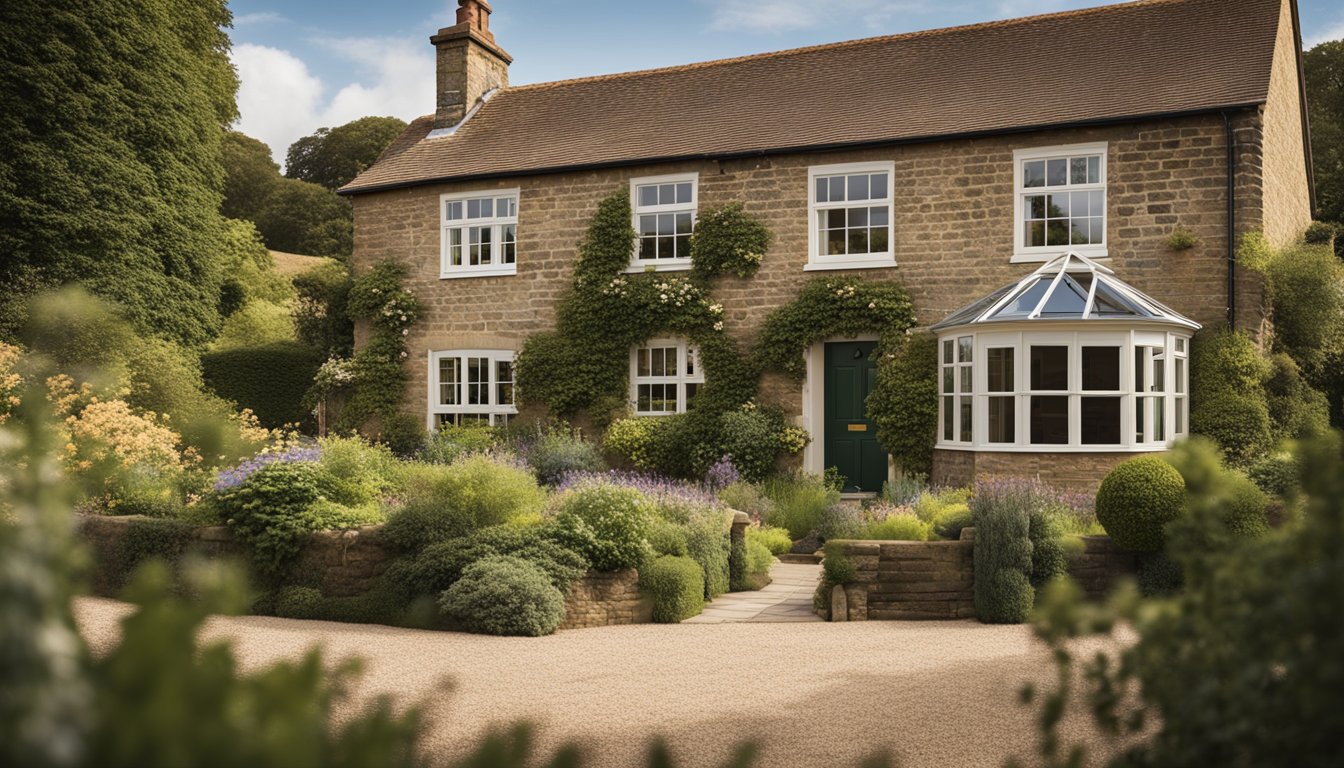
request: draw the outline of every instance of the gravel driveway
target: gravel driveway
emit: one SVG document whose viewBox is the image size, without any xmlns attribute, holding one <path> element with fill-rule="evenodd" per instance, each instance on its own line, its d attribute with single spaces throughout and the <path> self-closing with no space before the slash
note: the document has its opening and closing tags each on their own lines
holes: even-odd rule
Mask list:
<svg viewBox="0 0 1344 768">
<path fill-rule="evenodd" d="M 577 740 L 590 754 L 589 766 L 642 766 L 646 737 L 656 732 L 666 737 L 680 766 L 719 765 L 739 741 L 756 738 L 761 744 L 759 766 L 850 766 L 879 747 L 891 748 L 905 766 L 993 766 L 1012 754 L 1030 756 L 1035 736 L 1031 712 L 1017 703 L 1017 690 L 1025 680 L 1049 681 L 1053 667 L 1025 627 L 983 625 L 973 622 L 754 623 L 646 625 L 565 631 L 543 639 L 509 638 L 258 617 L 221 617 L 208 622 L 206 638 L 234 637 L 245 669 L 296 656 L 316 643 L 326 648 L 330 658 L 363 657 L 367 664 L 356 694 L 392 693 L 401 701 L 428 700 L 435 723 L 428 744 L 435 755 L 456 756 L 489 725 L 529 718 L 540 727 L 539 740 L 547 751 L 565 740 Z M 95 652 L 115 640 L 127 605 L 106 599 L 81 598 L 75 613 Z"/>
</svg>

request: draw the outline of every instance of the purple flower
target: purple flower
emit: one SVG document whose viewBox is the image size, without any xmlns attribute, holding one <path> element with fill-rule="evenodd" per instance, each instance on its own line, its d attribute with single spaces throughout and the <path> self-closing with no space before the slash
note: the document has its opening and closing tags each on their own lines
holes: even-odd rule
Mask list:
<svg viewBox="0 0 1344 768">
<path fill-rule="evenodd" d="M 245 483 L 250 476 L 265 466 L 279 462 L 291 463 L 296 462 L 314 462 L 320 459 L 320 448 L 314 444 L 309 446 L 294 446 L 279 452 L 258 454 L 242 462 L 233 469 L 219 471 L 212 489 L 218 492 L 235 488 Z"/>
<path fill-rule="evenodd" d="M 561 491 L 593 483 L 605 483 L 633 488 L 639 491 L 655 503 L 670 503 L 681 502 L 698 505 L 719 506 L 720 502 L 709 488 L 701 485 L 689 483 L 658 475 L 614 470 L 604 472 L 581 471 L 566 473 L 556 489 Z"/>
<path fill-rule="evenodd" d="M 741 475 L 729 456 L 724 455 L 708 469 L 705 479 L 705 484 L 711 491 L 718 491 L 741 480 Z"/>
</svg>

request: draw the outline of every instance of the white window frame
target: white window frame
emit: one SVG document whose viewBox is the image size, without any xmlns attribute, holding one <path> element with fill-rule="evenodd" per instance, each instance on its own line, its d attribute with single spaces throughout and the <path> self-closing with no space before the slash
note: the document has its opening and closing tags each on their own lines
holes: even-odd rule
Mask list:
<svg viewBox="0 0 1344 768">
<path fill-rule="evenodd" d="M 936 448 L 985 452 L 1080 453 L 1145 452 L 1165 450 L 1177 440 L 1188 435 L 1190 335 L 1179 331 L 1115 328 L 1086 330 L 1071 329 L 1018 331 L 1006 330 L 983 331 L 951 330 L 939 337 L 938 422 Z M 969 443 L 960 440 L 960 372 L 954 370 L 956 388 L 953 403 L 954 440 L 944 440 L 945 398 L 943 376 L 948 365 L 943 352 L 944 342 L 951 340 L 956 351 L 958 338 L 973 336 L 973 439 Z M 1069 442 L 1061 444 L 1032 444 L 1030 430 L 1030 398 L 1034 395 L 1069 397 Z M 1082 397 L 1119 397 L 1120 442 L 1115 444 L 1082 444 Z M 1030 348 L 1034 346 L 1066 346 L 1069 350 L 1068 389 L 1035 392 L 1030 389 Z M 1118 347 L 1120 351 L 1120 390 L 1082 390 L 1082 347 Z M 1134 370 L 1136 348 L 1157 347 L 1165 357 L 1162 391 L 1136 392 Z M 1013 396 L 1014 441 L 1010 443 L 989 443 L 989 397 Z M 1013 390 L 989 393 L 988 389 L 988 349 L 1014 348 Z M 1151 437 L 1153 402 L 1150 397 L 1163 397 L 1164 438 L 1139 441 L 1136 434 L 1136 414 L 1139 407 L 1146 407 L 1144 422 Z M 1182 359 L 1183 380 L 1178 381 L 1174 359 Z M 1182 431 L 1175 429 L 1179 408 Z"/>
<path fill-rule="evenodd" d="M 447 279 L 516 275 L 518 255 L 517 237 L 518 233 L 518 214 L 521 204 L 520 188 L 479 190 L 444 194 L 440 196 L 439 208 L 440 222 L 440 279 Z M 512 197 L 514 201 L 515 215 L 502 217 L 498 216 L 450 222 L 448 218 L 449 204 L 484 197 L 493 198 Z M 491 264 L 471 266 L 465 263 L 467 228 L 491 226 Z M 463 264 L 455 266 L 450 263 L 450 230 L 463 230 Z M 514 226 L 515 257 L 513 263 L 503 264 L 503 227 L 510 224 Z"/>
<path fill-rule="evenodd" d="M 808 167 L 808 259 L 804 271 L 816 271 L 896 267 L 894 250 L 895 244 L 894 191 L 895 184 L 894 161 L 871 162 L 840 164 Z M 849 255 L 833 256 L 821 254 L 819 212 L 827 209 L 858 207 L 849 201 L 841 203 L 818 203 L 816 196 L 816 177 L 846 174 L 868 173 L 885 172 L 888 179 L 886 204 L 888 217 L 887 251 L 860 256 Z M 869 201 L 873 208 L 881 205 L 883 201 Z"/>
<path fill-rule="evenodd" d="M 640 258 L 640 216 L 663 213 L 680 213 L 691 212 L 692 232 L 698 220 L 698 172 L 630 178 L 630 192 L 632 215 L 632 226 L 636 233 L 635 242 L 627 272 L 634 273 L 649 271 L 684 271 L 691 269 L 692 261 L 688 252 L 684 258 L 647 260 Z M 642 186 L 686 182 L 691 183 L 691 199 L 689 203 L 675 203 L 666 205 L 644 206 L 639 205 L 638 187 Z"/>
<path fill-rule="evenodd" d="M 1014 222 L 1012 263 L 1028 263 L 1045 262 L 1071 251 L 1096 259 L 1108 258 L 1109 204 L 1108 179 L 1108 142 L 1097 142 L 1022 149 L 1015 150 L 1013 156 Z M 1051 189 L 1070 192 L 1081 191 L 1099 191 L 1103 192 L 1102 240 L 1101 244 L 1043 246 L 1031 247 L 1025 245 L 1025 198 L 1030 195 L 1048 194 Z M 1035 187 L 1028 189 L 1024 187 L 1024 164 L 1029 161 L 1079 155 L 1100 155 L 1099 182 L 1095 184 L 1067 185 L 1063 187 Z"/>
<path fill-rule="evenodd" d="M 687 411 L 690 399 L 687 393 L 687 384 L 703 386 L 705 381 L 704 367 L 697 348 L 684 339 L 660 338 L 638 344 L 631 348 L 629 362 L 629 396 L 630 408 L 637 417 L 660 417 L 683 413 Z M 638 376 L 638 354 L 640 350 L 650 348 L 676 348 L 678 357 L 678 370 L 675 376 Z M 640 411 L 639 406 L 638 387 L 642 384 L 670 384 L 676 387 L 676 408 L 674 412 L 660 411 Z M 694 360 L 693 374 L 686 374 L 686 367 L 682 361 Z"/>
<path fill-rule="evenodd" d="M 428 394 L 427 428 L 431 433 L 438 428 L 440 416 L 470 416 L 483 417 L 492 427 L 507 424 L 509 418 L 517 413 L 517 387 L 516 352 L 512 350 L 494 349 L 454 349 L 429 351 L 428 356 Z M 489 402 L 484 404 L 467 404 L 467 372 L 469 358 L 484 358 L 489 360 L 488 389 Z M 440 395 L 440 360 L 454 358 L 459 360 L 460 379 L 457 383 L 457 404 L 443 404 Z M 501 384 L 512 384 L 513 402 L 500 402 L 499 389 Z M 508 381 L 500 379 L 499 364 L 503 362 L 509 362 L 512 379 Z"/>
</svg>

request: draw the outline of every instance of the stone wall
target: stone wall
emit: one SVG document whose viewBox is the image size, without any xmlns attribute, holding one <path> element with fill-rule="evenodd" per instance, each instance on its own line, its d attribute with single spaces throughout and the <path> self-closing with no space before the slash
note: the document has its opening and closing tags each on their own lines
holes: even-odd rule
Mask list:
<svg viewBox="0 0 1344 768">
<path fill-rule="evenodd" d="M 1067 488 L 1088 492 L 1095 491 L 1104 477 L 1120 462 L 1146 454 L 1142 452 L 1052 453 L 965 451 L 938 449 L 934 451 L 931 481 L 935 486 L 968 486 L 980 479 L 991 477 L 1024 477 L 1035 478 L 1058 488 Z"/>
<path fill-rule="evenodd" d="M 854 582 L 843 587 L 844 613 L 819 611 L 823 617 L 835 621 L 961 619 L 975 617 L 974 596 L 974 529 L 965 529 L 961 541 L 918 542 L 844 541 L 844 553 L 854 564 L 857 576 Z M 1118 549 L 1107 536 L 1084 536 L 1083 552 L 1070 558 L 1068 573 L 1093 600 L 1104 597 L 1119 580 L 1136 575 L 1135 555 Z M 831 604 L 838 609 L 841 601 L 838 593 Z"/>
<path fill-rule="evenodd" d="M 572 584 L 565 601 L 566 617 L 559 629 L 574 629 L 618 625 L 626 625 L 652 622 L 653 603 L 651 598 L 641 593 L 638 587 L 638 573 L 633 568 L 609 573 L 590 572 L 582 579 Z"/>
<path fill-rule="evenodd" d="M 381 526 L 369 526 L 345 531 L 324 531 L 310 534 L 299 555 L 295 568 L 305 582 L 316 585 L 326 597 L 348 597 L 366 593 L 385 571 L 393 556 L 384 543 Z M 566 617 L 560 629 L 647 623 L 652 622 L 652 600 L 639 593 L 637 572 L 631 569 L 608 573 L 591 572 L 573 584 L 566 598 Z M 93 551 L 93 589 L 96 595 L 114 596 L 121 589 L 119 566 L 123 561 L 123 544 L 136 524 L 160 524 L 168 522 L 141 517 L 80 516 L 78 524 L 81 533 Z M 244 557 L 246 553 L 226 527 L 182 527 L 178 529 L 185 535 L 177 553 L 189 551 L 213 558 Z"/>
</svg>

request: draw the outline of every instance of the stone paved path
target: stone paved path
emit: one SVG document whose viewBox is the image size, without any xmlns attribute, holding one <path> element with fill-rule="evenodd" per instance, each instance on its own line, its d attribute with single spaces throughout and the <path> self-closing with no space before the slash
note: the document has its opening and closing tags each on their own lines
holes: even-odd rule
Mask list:
<svg viewBox="0 0 1344 768">
<path fill-rule="evenodd" d="M 822 620 L 813 611 L 813 594 L 821 575 L 821 566 L 808 564 L 787 564 L 776 561 L 769 572 L 773 582 L 760 591 L 725 593 L 707 605 L 700 615 L 687 619 L 683 623 L 791 622 L 818 622 Z"/>
</svg>

